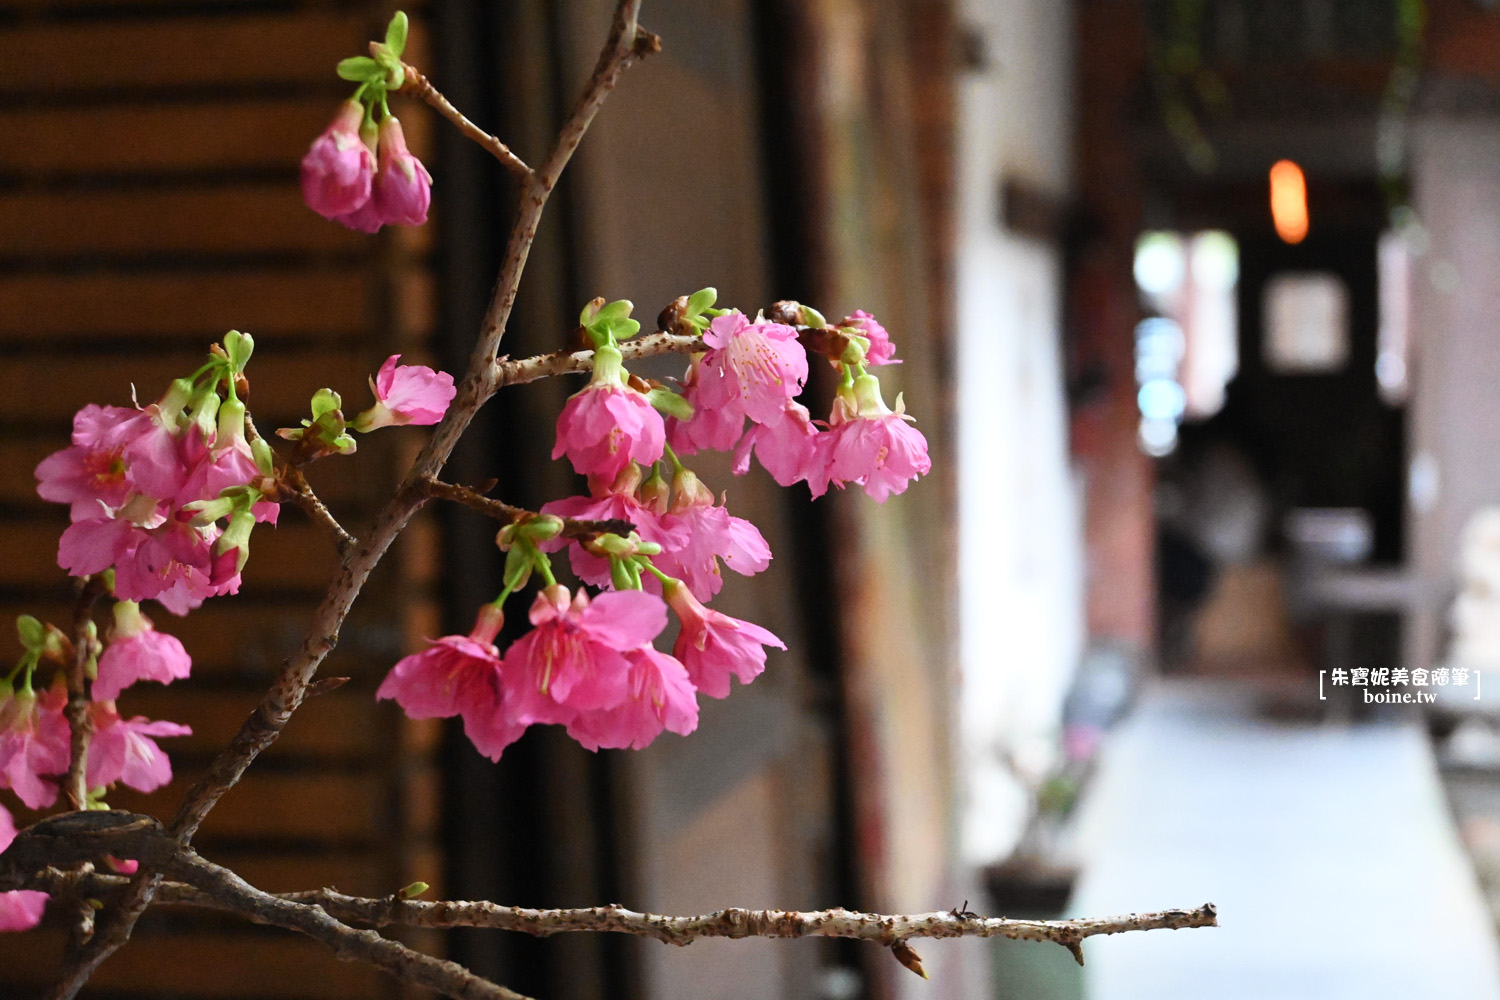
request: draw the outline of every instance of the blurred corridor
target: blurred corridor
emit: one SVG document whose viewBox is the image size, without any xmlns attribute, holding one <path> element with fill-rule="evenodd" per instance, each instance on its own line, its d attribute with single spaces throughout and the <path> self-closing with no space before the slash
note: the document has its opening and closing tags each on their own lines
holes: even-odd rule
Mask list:
<svg viewBox="0 0 1500 1000">
<path fill-rule="evenodd" d="M 1210 886 L 1223 926 L 1212 935 L 1170 934 L 1092 941 L 1083 973 L 1088 1000 L 1185 1000 L 1207 996 L 1227 1000 L 1400 1000 L 1417 996 L 1490 1000 L 1500 996 L 1500 953 L 1470 864 L 1457 839 L 1424 730 L 1410 722 L 1317 725 L 1267 719 L 1261 713 L 1265 697 L 1251 686 L 1177 680 L 1150 688 L 1132 717 L 1112 735 L 1079 826 L 1077 849 L 1084 871 L 1070 909 L 1081 915 L 1185 904 Z"/>
</svg>

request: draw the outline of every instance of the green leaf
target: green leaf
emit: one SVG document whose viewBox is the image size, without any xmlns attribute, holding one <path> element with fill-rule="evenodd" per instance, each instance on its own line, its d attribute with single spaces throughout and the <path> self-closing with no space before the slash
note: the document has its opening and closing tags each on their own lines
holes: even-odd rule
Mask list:
<svg viewBox="0 0 1500 1000">
<path fill-rule="evenodd" d="M 384 76 L 385 72 L 374 59 L 367 56 L 356 56 L 341 60 L 337 65 L 337 73 L 340 78 L 353 82 L 361 83 L 375 80 Z"/>
<path fill-rule="evenodd" d="M 384 46 L 376 46 L 376 52 L 374 59 L 380 71 L 377 81 L 378 85 L 388 90 L 398 90 L 404 81 L 404 71 L 400 58 Z"/>
<path fill-rule="evenodd" d="M 430 887 L 429 883 L 422 881 L 415 881 L 400 890 L 398 894 L 401 899 L 411 899 L 427 892 Z M 404 14 L 397 14 L 402 18 L 404 23 Z"/>
<path fill-rule="evenodd" d="M 686 316 L 695 317 L 700 315 L 707 309 L 713 306 L 717 298 L 716 288 L 706 287 L 689 296 L 686 308 Z"/>
<path fill-rule="evenodd" d="M 694 406 L 682 396 L 675 392 L 665 389 L 652 389 L 647 394 L 647 398 L 651 405 L 660 412 L 684 422 L 691 420 L 694 412 Z"/>
<path fill-rule="evenodd" d="M 594 309 L 594 302 L 586 306 L 583 315 L 583 323 L 597 344 L 601 343 L 606 336 L 613 336 L 617 341 L 628 339 L 640 331 L 640 323 L 630 318 L 630 314 L 633 309 L 633 303 L 628 300 L 618 300 Z"/>
<path fill-rule="evenodd" d="M 636 335 L 641 330 L 641 324 L 636 320 L 628 318 L 609 322 L 604 328 L 618 341 L 624 341 Z"/>
<path fill-rule="evenodd" d="M 23 646 L 29 650 L 39 650 L 44 642 L 46 634 L 45 628 L 38 619 L 30 615 L 22 615 L 17 618 L 17 631 Z"/>
<path fill-rule="evenodd" d="M 404 51 L 408 36 L 409 23 L 407 15 L 402 11 L 397 11 L 390 22 L 385 35 L 385 45 L 398 59 Z"/>
<path fill-rule="evenodd" d="M 341 398 L 339 394 L 328 388 L 323 388 L 316 392 L 311 401 L 311 412 L 315 423 L 328 414 L 341 408 Z"/>
</svg>

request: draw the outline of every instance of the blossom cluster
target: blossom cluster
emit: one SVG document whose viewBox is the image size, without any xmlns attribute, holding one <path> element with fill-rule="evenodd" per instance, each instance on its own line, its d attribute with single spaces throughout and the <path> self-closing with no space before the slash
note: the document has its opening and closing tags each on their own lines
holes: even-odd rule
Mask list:
<svg viewBox="0 0 1500 1000">
<path fill-rule="evenodd" d="M 377 691 L 414 718 L 458 718 L 477 751 L 495 760 L 532 725 L 559 725 L 588 750 L 647 747 L 664 731 L 686 736 L 699 725 L 699 696 L 722 698 L 765 672 L 769 650 L 787 648 L 772 630 L 708 607 L 722 589 L 724 568 L 748 576 L 766 571 L 773 556 L 764 536 L 682 462 L 706 450 L 731 452 L 735 474 L 746 474 L 753 458 L 783 487 L 804 481 L 814 497 L 853 483 L 882 503 L 931 469 L 925 440 L 906 414 L 901 396 L 888 408 L 873 368 L 899 363 L 887 330 L 863 310 L 831 325 L 811 308 L 779 302 L 772 319 L 715 307 L 716 292 L 706 288 L 675 303 L 662 320 L 671 331 L 695 336 L 685 377 L 665 386 L 627 372 L 621 344 L 641 331 L 628 301 L 592 301 L 579 323 L 592 345 L 590 379 L 566 403 L 557 421 L 553 459 L 567 458 L 588 489 L 514 518 L 496 537 L 505 557 L 502 593 L 480 609 L 468 634 L 442 636 L 395 664 Z M 71 510 L 57 553 L 60 567 L 81 580 L 77 627 L 72 635 L 25 615 L 16 622 L 24 654 L 0 680 L 0 787 L 33 811 L 54 805 L 64 776 L 77 806 L 93 808 L 118 784 L 149 793 L 172 780 L 171 764 L 156 740 L 191 734 L 188 726 L 123 714 L 117 703 L 139 682 L 172 683 L 190 675 L 193 662 L 180 641 L 156 628 L 141 606 L 151 600 L 177 616 L 239 589 L 256 525 L 277 523 L 280 503 L 291 500 L 327 518 L 299 469 L 308 462 L 356 451 L 355 435 L 391 426 L 438 424 L 458 394 L 452 376 L 390 356 L 369 381 L 375 404 L 347 420 L 339 393 L 320 388 L 300 426 L 275 431 L 292 449 L 280 456 L 247 418 L 245 369 L 255 345 L 249 336 L 232 330 L 203 365 L 146 406 L 86 406 L 74 416 L 71 443 L 37 465 L 38 494 Z M 406 17 L 397 13 L 382 42 L 337 68 L 359 87 L 301 161 L 301 191 L 312 210 L 369 234 L 388 224 L 421 225 L 429 212 L 431 176 L 410 151 L 386 98 L 405 82 Z M 803 401 L 813 356 L 825 358 L 839 375 L 825 419 L 815 419 Z M 0 931 L 31 927 L 42 917 L 44 894 L 0 893 Z M 506 604 L 535 578 L 541 583 L 529 598 L 529 628 L 500 647 Z M 0 851 L 16 836 L 11 812 L 0 804 Z M 552 561 L 565 550 L 577 584 L 559 583 Z M 102 598 L 112 619 L 103 633 L 92 617 Z M 481 404 L 470 382 L 465 416 Z M 88 716 L 76 740 L 69 721 Z"/>
<path fill-rule="evenodd" d="M 446 636 L 398 662 L 379 689 L 377 698 L 396 700 L 410 718 L 461 717 L 466 735 L 480 752 L 494 760 L 532 724 L 558 724 L 587 749 L 646 747 L 664 730 L 687 736 L 698 723 L 697 693 L 719 698 L 729 695 L 731 675 L 748 684 L 765 669 L 766 647 L 787 648 L 767 629 L 706 608 L 682 582 L 668 579 L 662 596 L 635 589 L 602 592 L 591 599 L 581 587 L 575 594 L 555 581 L 538 592 L 528 614 L 533 628 L 509 645 L 502 657 L 494 642 L 504 618 L 497 604 L 485 605 L 468 636 Z M 679 622 L 679 632 L 670 656 L 652 645 L 666 627 L 669 605 Z"/>
<path fill-rule="evenodd" d="M 733 451 L 735 473 L 746 473 L 752 456 L 784 487 L 805 481 L 815 498 L 834 486 L 856 483 L 878 502 L 904 491 L 912 480 L 931 470 L 925 437 L 911 425 L 899 395 L 894 411 L 884 404 L 878 379 L 865 367 L 897 363 L 887 331 L 870 315 L 859 310 L 836 327 L 848 346 L 836 364 L 843 376 L 827 421 L 816 421 L 798 399 L 810 374 L 808 356 L 793 325 L 750 319 L 740 311 L 722 311 L 707 322 L 702 338 L 705 351 L 695 353 L 682 385 L 683 416 L 660 414 L 647 394 L 631 388 L 608 344 L 596 351 L 594 376 L 587 388 L 570 399 L 560 419 L 554 458 L 566 454 L 577 471 L 594 479 L 613 479 L 629 461 L 651 464 L 662 457 L 667 444 L 681 457 L 705 450 Z"/>
<path fill-rule="evenodd" d="M 371 55 L 342 60 L 337 69 L 342 78 L 360 84 L 352 97 L 342 105 L 332 122 L 311 146 L 301 163 L 300 178 L 304 200 L 313 210 L 352 229 L 374 234 L 384 225 L 419 226 L 426 222 L 430 205 L 432 178 L 424 166 L 408 149 L 402 125 L 388 108 L 387 93 L 403 86 L 406 68 L 401 59 L 409 30 L 406 14 L 398 12 L 389 24 L 384 41 L 371 46 Z"/>
<path fill-rule="evenodd" d="M 72 637 L 27 615 L 16 622 L 24 654 L 8 674 L 0 675 L 0 790 L 9 790 L 27 809 L 47 809 L 59 799 L 59 779 L 70 767 L 73 752 L 66 668 L 82 662 L 91 737 L 81 773 L 92 807 L 116 784 L 150 793 L 172 780 L 171 762 L 155 740 L 192 734 L 188 726 L 122 714 L 116 701 L 137 682 L 170 683 L 190 675 L 192 660 L 180 640 L 157 629 L 140 604 L 152 599 L 173 614 L 184 615 L 209 598 L 238 592 L 254 525 L 275 522 L 287 490 L 269 444 L 254 435 L 241 397 L 249 386 L 243 372 L 254 348 L 250 336 L 232 331 L 197 372 L 173 382 L 161 399 L 144 407 L 86 406 L 75 415 L 71 445 L 43 459 L 36 469 L 39 496 L 69 506 L 72 521 L 59 542 L 58 565 L 112 599 L 110 624 L 103 637 L 90 617 L 82 634 Z M 329 389 L 314 397 L 314 419 L 285 435 L 299 440 L 305 457 L 332 453 L 325 440 L 394 425 L 437 423 L 455 394 L 452 377 L 422 366 L 398 365 L 399 355 L 390 357 L 370 381 L 375 403 L 346 426 L 336 406 L 320 410 L 319 400 L 338 399 Z M 44 893 L 0 893 L 0 930 L 25 929 L 41 919 Z M 0 851 L 15 834 L 10 812 L 0 804 Z"/>
<path fill-rule="evenodd" d="M 315 142 L 301 162 L 301 186 L 306 203 L 318 213 L 355 230 L 374 234 L 384 225 L 420 225 L 426 222 L 430 204 L 432 178 L 422 163 L 408 149 L 401 124 L 395 116 L 387 115 L 376 126 L 369 105 L 350 99 Z"/>
<path fill-rule="evenodd" d="M 579 319 L 594 344 L 591 379 L 566 402 L 558 419 L 553 458 L 566 458 L 588 483 L 588 494 L 548 502 L 535 517 L 501 531 L 499 542 L 508 553 L 505 591 L 481 611 L 471 633 L 441 637 L 395 665 L 377 696 L 397 701 L 412 718 L 460 717 L 474 747 L 494 760 L 532 724 L 558 724 L 586 748 L 642 748 L 666 730 L 685 735 L 697 727 L 697 696 L 727 697 L 734 677 L 747 684 L 764 671 L 768 647 L 786 648 L 772 631 L 706 607 L 722 588 L 724 567 L 748 576 L 768 568 L 772 551 L 752 522 L 734 515 L 681 459 L 708 448 L 736 452 L 735 472 L 745 473 L 753 453 L 783 486 L 805 480 L 815 496 L 852 481 L 881 502 L 930 468 L 925 441 L 906 419 L 899 397 L 894 412 L 884 405 L 877 380 L 864 366 L 897 363 L 888 334 L 868 313 L 858 312 L 838 326 L 842 377 L 828 421 L 813 421 L 798 399 L 809 377 L 809 360 L 797 327 L 712 308 L 715 293 L 708 288 L 685 300 L 680 323 L 702 334 L 680 394 L 627 373 L 619 342 L 640 332 L 628 302 L 591 302 Z M 502 655 L 495 643 L 504 619 L 503 604 L 535 569 L 546 582 L 529 607 L 532 629 L 513 641 Z M 548 555 L 567 547 L 572 573 L 597 596 L 556 583 Z M 626 524 L 630 530 L 561 535 L 562 521 Z M 653 646 L 667 624 L 669 607 L 679 627 L 670 655 Z"/>
<path fill-rule="evenodd" d="M 113 568 L 115 596 L 132 601 L 155 599 L 175 614 L 184 614 L 209 597 L 237 593 L 253 525 L 259 521 L 275 522 L 278 509 L 254 484 L 270 471 L 268 454 L 256 455 L 246 437 L 245 407 L 234 390 L 252 346 L 249 336 L 231 332 L 223 352 L 192 377 L 177 379 L 160 399 L 143 408 L 87 405 L 74 416 L 71 446 L 44 459 L 37 468 L 38 492 L 42 498 L 70 505 L 72 523 L 59 540 L 59 564 L 73 576 L 86 577 Z"/>
</svg>

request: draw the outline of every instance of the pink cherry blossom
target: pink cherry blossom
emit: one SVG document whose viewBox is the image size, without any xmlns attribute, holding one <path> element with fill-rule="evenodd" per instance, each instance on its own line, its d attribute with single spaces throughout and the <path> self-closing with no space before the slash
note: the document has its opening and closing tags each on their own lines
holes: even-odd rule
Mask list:
<svg viewBox="0 0 1500 1000">
<path fill-rule="evenodd" d="M 607 492 L 593 497 L 574 497 L 547 502 L 541 509 L 542 513 L 577 519 L 598 520 L 617 519 L 631 522 L 643 541 L 659 544 L 665 550 L 681 548 L 690 542 L 690 530 L 671 514 L 656 512 L 643 504 L 632 492 Z M 581 581 L 597 587 L 612 586 L 609 558 L 591 553 L 575 541 L 569 548 L 570 566 Z M 541 545 L 545 551 L 557 551 L 569 542 L 558 538 Z M 655 581 L 643 579 L 649 588 Z"/>
<path fill-rule="evenodd" d="M 686 422 L 673 417 L 667 420 L 667 438 L 675 452 L 681 456 L 691 456 L 702 450 L 727 451 L 733 448 L 743 432 L 745 420 L 743 412 L 737 409 L 704 405 L 699 398 L 699 387 L 703 378 L 703 354 L 693 356 L 683 387 L 682 396 L 694 409 L 692 418 Z"/>
<path fill-rule="evenodd" d="M 185 434 L 178 426 L 177 414 L 163 408 L 162 404 L 154 402 L 141 411 L 143 419 L 136 423 L 137 431 L 126 444 L 123 452 L 132 485 L 138 492 L 163 500 L 174 498 L 183 489 L 193 470 L 192 466 L 202 460 L 208 448 L 196 426 Z M 184 440 L 190 436 L 195 450 Z"/>
<path fill-rule="evenodd" d="M 36 694 L 24 687 L 0 701 L 0 788 L 11 788 L 28 808 L 39 809 L 52 805 L 57 793 L 56 784 L 46 778 L 66 772 L 70 762 L 70 728 L 63 714 L 67 698 L 66 690 L 59 687 Z"/>
<path fill-rule="evenodd" d="M 733 472 L 742 475 L 747 473 L 752 452 L 778 484 L 785 487 L 800 481 L 808 481 L 816 498 L 826 491 L 827 481 L 822 472 L 819 432 L 806 408 L 789 399 L 778 417 L 751 427 L 735 450 Z"/>
<path fill-rule="evenodd" d="M 699 715 L 696 693 L 686 669 L 680 661 L 649 646 L 643 646 L 625 653 L 629 666 L 627 700 L 612 708 L 580 713 L 568 726 L 568 733 L 587 749 L 643 749 L 665 729 L 685 736 L 696 729 Z"/>
<path fill-rule="evenodd" d="M 321 215 L 332 220 L 354 212 L 370 200 L 376 159 L 359 134 L 365 108 L 352 99 L 342 106 L 331 124 L 313 143 L 301 163 L 301 186 L 305 204 Z"/>
<path fill-rule="evenodd" d="M 852 332 L 869 340 L 870 345 L 865 355 L 864 364 L 871 366 L 902 363 L 900 359 L 894 358 L 894 347 L 887 331 L 872 315 L 863 310 L 856 310 L 851 316 L 847 317 L 838 325 L 842 328 L 853 328 Z"/>
<path fill-rule="evenodd" d="M 98 701 L 113 701 L 128 686 L 142 680 L 153 680 L 164 684 L 190 676 L 191 660 L 182 643 L 176 637 L 156 631 L 149 618 L 140 613 L 138 605 L 131 601 L 118 601 L 113 608 L 115 624 L 107 647 L 99 659 L 97 678 L 90 689 L 91 697 Z"/>
<path fill-rule="evenodd" d="M 587 476 L 613 480 L 632 461 L 648 466 L 660 459 L 664 451 L 665 429 L 662 417 L 642 393 L 606 376 L 601 378 L 599 356 L 610 350 L 618 358 L 618 350 L 600 347 L 596 352 L 595 379 L 568 400 L 557 423 L 557 436 L 552 458 L 567 456 L 577 472 Z"/>
<path fill-rule="evenodd" d="M 116 507 L 123 505 L 134 489 L 126 474 L 124 448 L 131 436 L 132 424 L 142 419 L 140 411 L 119 407 L 105 407 L 89 404 L 75 414 L 73 422 L 72 446 L 54 453 L 43 460 L 35 470 L 38 494 L 46 500 L 70 504 L 72 520 L 99 516 L 101 506 Z"/>
<path fill-rule="evenodd" d="M 753 623 L 736 619 L 705 607 L 684 584 L 672 584 L 665 588 L 666 598 L 682 625 L 673 652 L 686 668 L 693 683 L 700 693 L 715 698 L 728 697 L 731 674 L 747 685 L 765 669 L 766 645 L 785 650 L 785 644 L 771 632 Z"/>
<path fill-rule="evenodd" d="M 771 322 L 752 323 L 736 310 L 713 319 L 702 340 L 711 349 L 703 360 L 697 395 L 700 407 L 723 410 L 732 415 L 744 415 L 758 423 L 778 418 L 786 400 L 798 396 L 808 375 L 807 357 L 793 327 Z"/>
<path fill-rule="evenodd" d="M 374 177 L 371 200 L 386 224 L 416 226 L 426 223 L 430 203 L 432 178 L 421 162 L 409 152 L 400 123 L 394 116 L 387 116 L 379 125 L 378 171 Z"/>
<path fill-rule="evenodd" d="M 654 561 L 657 568 L 668 575 L 681 578 L 700 600 L 710 600 L 722 588 L 721 559 L 734 571 L 747 576 L 763 571 L 770 564 L 771 552 L 763 536 L 751 522 L 731 515 L 726 508 L 714 504 L 713 495 L 691 471 L 683 469 L 674 477 L 672 513 L 686 529 L 686 542 L 665 549 Z"/>
<path fill-rule="evenodd" d="M 434 425 L 442 419 L 456 393 L 454 379 L 450 374 L 419 365 L 397 365 L 400 354 L 388 357 L 370 383 L 376 402 L 375 406 L 359 415 L 353 423 L 355 429 L 364 432 L 391 425 Z"/>
<path fill-rule="evenodd" d="M 260 476 L 248 444 L 242 436 L 227 440 L 220 438 L 210 445 L 194 426 L 183 433 L 182 452 L 187 468 L 182 487 L 173 497 L 176 507 L 200 501 L 216 499 L 224 489 L 250 484 Z"/>
<path fill-rule="evenodd" d="M 191 405 L 207 413 L 207 424 L 185 411 L 194 393 L 188 380 L 178 380 L 163 398 L 142 410 L 86 407 L 74 417 L 74 445 L 47 458 L 37 468 L 39 495 L 71 505 L 72 523 L 59 540 L 58 564 L 74 576 L 85 576 L 116 569 L 116 596 L 131 602 L 154 598 L 179 615 L 199 605 L 205 598 L 238 591 L 240 559 L 213 551 L 222 531 L 217 525 L 193 526 L 191 504 L 217 499 L 224 490 L 253 484 L 260 476 L 244 434 L 243 421 L 228 419 L 234 408 L 210 395 Z M 275 522 L 278 505 L 262 500 L 253 506 L 256 520 Z M 212 409 L 218 408 L 221 426 L 214 427 Z"/>
<path fill-rule="evenodd" d="M 566 587 L 554 584 L 541 590 L 531 607 L 530 619 L 535 628 L 509 647 L 502 663 L 503 696 L 507 714 L 516 723 L 570 723 L 582 712 L 613 708 L 629 697 L 629 664 L 624 654 L 652 641 L 666 625 L 666 608 L 660 598 L 642 591 L 606 592 L 591 601 L 582 590 L 573 598 Z"/>
<path fill-rule="evenodd" d="M 502 609 L 486 604 L 478 613 L 473 629 L 467 636 L 450 635 L 431 641 L 427 650 L 400 659 L 377 691 L 376 699 L 394 699 L 411 719 L 462 716 L 466 734 L 479 752 L 493 760 L 498 760 L 504 748 L 520 737 L 527 727 L 513 723 L 503 712 L 500 682 L 501 658 L 493 642 L 504 622 Z"/>
<path fill-rule="evenodd" d="M 0 893 L 0 932 L 24 931 L 36 926 L 41 920 L 48 897 L 46 893 L 28 890 L 19 890 Z M 4 852 L 15 838 L 17 832 L 12 815 L 0 804 L 0 853 Z"/>
<path fill-rule="evenodd" d="M 85 779 L 90 788 L 108 787 L 118 781 L 140 792 L 149 793 L 169 783 L 172 777 L 170 761 L 153 738 L 191 735 L 190 727 L 166 721 L 152 721 L 139 716 L 126 720 L 119 715 L 112 702 L 97 702 L 90 706 L 95 731 L 87 761 Z"/>
<path fill-rule="evenodd" d="M 385 220 L 372 197 L 352 211 L 331 218 L 350 229 L 371 234 L 377 233 L 384 224 Z"/>
<path fill-rule="evenodd" d="M 926 438 L 909 423 L 900 396 L 894 412 L 886 408 L 880 397 L 879 385 L 872 375 L 863 375 L 856 379 L 851 396 L 841 393 L 836 402 L 826 455 L 828 480 L 838 485 L 856 481 L 876 502 L 883 502 L 892 494 L 902 493 L 913 480 L 931 470 Z"/>
<path fill-rule="evenodd" d="M 139 601 L 154 598 L 174 613 L 184 614 L 210 597 L 237 593 L 241 582 L 236 549 L 215 554 L 214 545 L 219 533 L 217 528 L 195 528 L 179 515 L 156 529 L 136 533 L 136 543 L 115 559 L 115 595 L 121 599 Z M 64 533 L 64 539 L 80 525 L 76 525 Z"/>
</svg>

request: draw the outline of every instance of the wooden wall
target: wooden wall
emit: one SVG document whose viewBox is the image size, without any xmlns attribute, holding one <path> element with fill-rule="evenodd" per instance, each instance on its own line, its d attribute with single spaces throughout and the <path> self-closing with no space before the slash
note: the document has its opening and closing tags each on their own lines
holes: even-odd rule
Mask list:
<svg viewBox="0 0 1500 1000">
<path fill-rule="evenodd" d="M 389 352 L 420 353 L 432 322 L 427 234 L 404 232 L 371 238 L 323 220 L 302 206 L 296 164 L 349 88 L 332 74 L 335 61 L 363 50 L 390 12 L 376 3 L 7 1 L 0 10 L 0 337 L 0 619 L 25 612 L 65 622 L 69 584 L 53 557 L 66 512 L 35 497 L 32 470 L 42 457 L 66 444 L 72 412 L 89 401 L 128 406 L 133 384 L 143 403 L 195 368 L 208 346 L 232 327 L 256 336 L 250 405 L 262 430 L 294 423 L 314 390 L 331 385 L 357 410 L 368 398 L 365 378 Z M 325 886 L 381 895 L 419 877 L 435 882 L 436 783 L 427 761 L 433 733 L 409 728 L 371 696 L 384 671 L 417 634 L 436 634 L 421 600 L 434 568 L 419 535 L 387 560 L 324 671 L 354 682 L 305 706 L 279 742 L 209 819 L 197 841 L 206 856 L 231 865 L 262 888 L 284 890 Z M 195 735 L 169 743 L 178 779 L 157 795 L 111 794 L 110 804 L 167 817 L 198 773 L 236 729 L 300 634 L 311 604 L 335 564 L 332 548 L 296 510 L 285 509 L 279 527 L 257 530 L 242 592 L 181 619 L 147 605 L 159 628 L 181 637 L 196 663 L 192 679 L 167 687 L 141 684 L 120 698 L 121 712 L 188 723 Z M 129 947 L 104 966 L 86 995 L 96 997 L 310 998 L 395 995 L 382 976 L 336 961 L 322 947 L 288 935 L 185 912 L 152 912 Z M 310 470 L 314 485 L 356 535 L 370 511 L 366 488 L 393 481 L 400 458 L 423 431 L 397 431 L 363 441 L 356 457 Z M 27 997 L 54 975 L 63 935 L 51 924 L 34 933 L 0 936 L 0 996 Z M 402 115 L 418 149 L 428 141 L 424 115 Z"/>
</svg>

